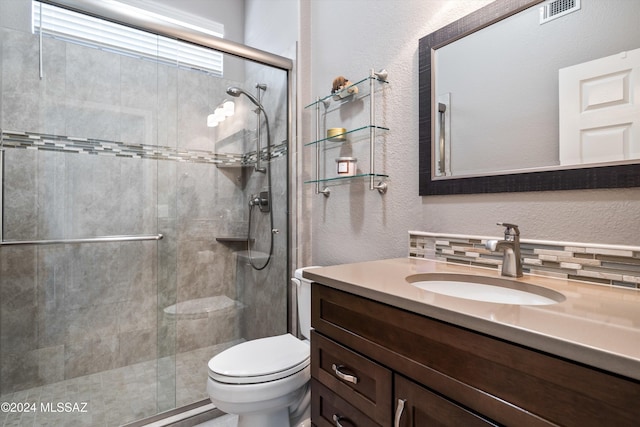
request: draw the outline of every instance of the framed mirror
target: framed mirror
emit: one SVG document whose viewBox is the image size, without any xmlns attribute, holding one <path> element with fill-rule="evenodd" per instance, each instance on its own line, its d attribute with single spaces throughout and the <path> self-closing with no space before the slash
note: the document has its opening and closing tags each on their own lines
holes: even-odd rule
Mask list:
<svg viewBox="0 0 640 427">
<path fill-rule="evenodd" d="M 435 195 L 633 187 L 640 186 L 640 157 L 623 160 L 565 163 L 560 162 L 559 133 L 560 126 L 558 77 L 560 70 L 607 56 L 640 48 L 640 5 L 624 0 L 593 1 L 498 0 L 421 39 L 419 45 L 419 195 Z M 558 14 L 558 18 L 542 23 L 542 17 L 556 4 L 578 4 L 579 9 Z M 467 87 L 447 86 L 457 73 Z M 510 51 L 500 51 L 498 40 L 510 41 Z M 626 133 L 637 140 L 640 136 L 632 130 Z M 540 47 L 532 44 L 541 38 L 543 42 Z M 545 55 L 541 58 L 533 56 L 536 51 Z M 557 51 L 564 43 L 566 51 Z M 605 93 L 617 92 L 608 88 Z M 495 80 L 493 88 L 488 80 Z M 537 31 L 548 32 L 544 36 Z M 453 68 L 445 68 L 451 62 Z"/>
</svg>

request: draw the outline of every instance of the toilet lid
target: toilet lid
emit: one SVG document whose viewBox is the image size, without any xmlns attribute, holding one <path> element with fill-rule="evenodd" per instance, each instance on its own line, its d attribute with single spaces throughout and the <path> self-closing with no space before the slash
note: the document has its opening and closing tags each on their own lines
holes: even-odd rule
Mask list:
<svg viewBox="0 0 640 427">
<path fill-rule="evenodd" d="M 301 340 L 290 334 L 281 335 L 248 341 L 234 346 L 222 352 L 211 359 L 208 364 L 209 376 L 216 381 L 233 384 L 252 383 L 259 383 L 283 378 L 301 370 L 309 365 L 310 353 L 309 343 Z"/>
</svg>

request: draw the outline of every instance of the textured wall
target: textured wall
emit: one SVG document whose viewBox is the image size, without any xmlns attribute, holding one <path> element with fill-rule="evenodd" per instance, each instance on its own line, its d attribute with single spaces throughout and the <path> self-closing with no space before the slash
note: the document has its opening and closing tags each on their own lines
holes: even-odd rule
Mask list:
<svg viewBox="0 0 640 427">
<path fill-rule="evenodd" d="M 490 1 L 381 1 L 353 0 L 348 2 L 324 0 L 303 2 L 302 19 L 310 20 L 310 26 L 301 29 L 301 53 L 310 56 L 308 73 L 302 73 L 303 102 L 311 102 L 316 96 L 327 94 L 333 77 L 342 74 L 354 80 L 366 75 L 369 68 L 385 68 L 389 71 L 390 89 L 380 104 L 387 124 L 392 130 L 377 152 L 377 164 L 391 176 L 388 194 L 382 196 L 361 184 L 336 186 L 329 198 L 313 194 L 313 185 L 306 185 L 304 197 L 310 199 L 309 215 L 301 214 L 303 221 L 311 221 L 312 261 L 317 264 L 334 264 L 372 259 L 406 256 L 407 229 L 500 236 L 501 230 L 494 225 L 498 220 L 518 223 L 525 238 L 637 245 L 640 235 L 640 189 L 576 191 L 431 197 L 418 197 L 418 94 L 417 55 L 418 39 L 484 5 Z M 303 115 L 303 143 L 313 140 L 313 128 L 309 125 L 311 112 L 305 111 Z M 302 181 L 312 176 L 311 150 L 303 151 L 306 169 L 301 175 Z"/>
</svg>

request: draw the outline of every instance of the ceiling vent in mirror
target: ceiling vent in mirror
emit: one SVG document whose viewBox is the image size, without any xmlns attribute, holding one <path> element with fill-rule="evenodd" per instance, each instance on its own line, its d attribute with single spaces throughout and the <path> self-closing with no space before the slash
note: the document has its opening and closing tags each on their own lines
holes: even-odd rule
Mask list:
<svg viewBox="0 0 640 427">
<path fill-rule="evenodd" d="M 580 9 L 580 0 L 549 0 L 540 7 L 540 24 L 542 24 L 576 11 Z"/>
</svg>

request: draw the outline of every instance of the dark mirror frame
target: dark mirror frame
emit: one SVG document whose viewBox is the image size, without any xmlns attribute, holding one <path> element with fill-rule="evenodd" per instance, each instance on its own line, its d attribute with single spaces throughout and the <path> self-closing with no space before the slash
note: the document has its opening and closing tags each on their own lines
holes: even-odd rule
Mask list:
<svg viewBox="0 0 640 427">
<path fill-rule="evenodd" d="M 608 188 L 619 188 L 640 187 L 640 164 L 615 165 L 558 170 L 552 170 L 461 178 L 432 179 L 432 53 L 437 49 L 452 42 L 539 3 L 544 0 L 498 0 L 424 37 L 419 40 L 419 196 L 463 194 L 538 191 Z"/>
</svg>

